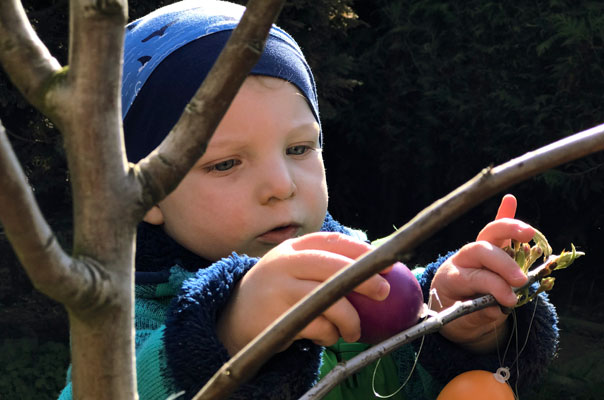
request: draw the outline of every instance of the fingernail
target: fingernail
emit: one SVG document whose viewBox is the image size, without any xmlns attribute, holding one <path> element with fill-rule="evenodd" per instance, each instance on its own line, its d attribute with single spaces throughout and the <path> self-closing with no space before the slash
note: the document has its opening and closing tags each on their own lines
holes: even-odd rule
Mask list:
<svg viewBox="0 0 604 400">
<path fill-rule="evenodd" d="M 511 281 L 511 286 L 517 287 L 521 287 L 522 286 L 526 283 L 528 279 L 526 275 L 521 272 L 522 273 L 516 274 L 514 274 L 513 284 Z"/>
<path fill-rule="evenodd" d="M 520 221 L 518 226 L 520 231 L 523 232 L 529 231 L 533 231 L 534 229 L 533 227 L 521 221 Z"/>
<path fill-rule="evenodd" d="M 519 268 L 515 270 L 514 275 L 515 279 L 516 279 L 523 282 L 526 281 L 527 277 L 525 273 L 520 269 Z"/>
<path fill-rule="evenodd" d="M 382 300 L 386 299 L 388 297 L 390 290 L 390 285 L 387 280 L 383 280 L 380 284 L 380 286 L 378 292 L 379 299 Z"/>
</svg>

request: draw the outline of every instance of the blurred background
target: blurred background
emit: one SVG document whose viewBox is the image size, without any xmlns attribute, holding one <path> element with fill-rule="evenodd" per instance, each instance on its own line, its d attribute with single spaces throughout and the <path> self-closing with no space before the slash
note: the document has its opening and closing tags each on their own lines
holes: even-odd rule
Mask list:
<svg viewBox="0 0 604 400">
<path fill-rule="evenodd" d="M 371 239 L 386 236 L 433 202 L 476 175 L 483 167 L 499 164 L 568 135 L 604 123 L 604 2 L 580 0 L 523 1 L 355 0 L 296 0 L 287 2 L 278 23 L 298 40 L 315 74 L 319 93 L 325 142 L 324 151 L 330 194 L 330 212 L 343 223 L 366 231 Z M 509 191 L 518 197 L 518 216 L 546 234 L 555 252 L 570 248 L 571 242 L 588 254 L 567 270 L 557 272 L 551 297 L 561 316 L 560 354 L 550 368 L 547 379 L 532 399 L 602 399 L 604 394 L 604 302 L 600 285 L 604 277 L 604 155 L 603 151 L 555 168 L 515 186 L 473 208 L 408 254 L 408 266 L 422 265 L 473 240 L 481 228 L 494 217 L 501 196 Z M 63 385 L 69 342 L 66 314 L 62 307 L 33 290 L 0 228 L 0 399 L 55 399 Z M 0 70 L 0 117 L 46 216 L 65 248 L 71 247 L 71 212 L 69 180 L 60 136 L 51 123 L 27 104 Z M 67 62 L 68 0 L 22 0 L 39 36 L 63 65 Z M 129 2 L 130 20 L 173 1 L 135 0 Z"/>
</svg>

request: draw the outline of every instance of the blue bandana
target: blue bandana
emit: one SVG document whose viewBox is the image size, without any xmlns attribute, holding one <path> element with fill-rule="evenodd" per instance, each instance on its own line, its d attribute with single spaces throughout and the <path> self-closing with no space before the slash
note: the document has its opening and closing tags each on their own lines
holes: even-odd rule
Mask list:
<svg viewBox="0 0 604 400">
<path fill-rule="evenodd" d="M 246 8 L 235 4 L 214 0 L 185 0 L 159 9 L 129 24 L 126 28 L 122 93 L 122 110 L 127 154 L 130 161 L 136 162 L 147 155 L 158 146 L 178 120 L 183 110 L 205 78 Z M 305 96 L 316 119 L 320 125 L 317 95 L 313 75 L 298 45 L 285 31 L 273 26 L 269 34 L 264 52 L 250 74 L 281 78 L 297 86 Z"/>
</svg>

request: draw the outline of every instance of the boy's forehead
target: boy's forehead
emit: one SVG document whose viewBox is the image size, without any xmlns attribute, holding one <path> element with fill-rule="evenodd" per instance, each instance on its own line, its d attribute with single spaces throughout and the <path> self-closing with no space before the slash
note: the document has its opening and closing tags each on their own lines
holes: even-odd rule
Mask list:
<svg viewBox="0 0 604 400">
<path fill-rule="evenodd" d="M 320 133 L 320 127 L 305 97 L 296 86 L 282 79 L 262 76 L 263 77 L 249 77 L 244 83 L 216 130 L 209 143 L 208 148 L 211 152 L 224 150 L 235 151 L 245 148 L 257 140 L 268 141 L 272 140 L 281 141 L 309 140 L 318 141 Z M 272 135 L 266 135 L 267 131 L 273 131 Z"/>
</svg>

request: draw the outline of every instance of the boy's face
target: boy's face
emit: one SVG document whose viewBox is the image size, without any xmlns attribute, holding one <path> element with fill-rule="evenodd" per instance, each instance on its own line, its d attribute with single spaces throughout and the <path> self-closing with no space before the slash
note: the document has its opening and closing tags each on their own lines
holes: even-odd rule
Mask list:
<svg viewBox="0 0 604 400">
<path fill-rule="evenodd" d="M 252 256 L 261 256 L 284 240 L 320 230 L 327 210 L 327 187 L 321 150 L 319 146 L 319 126 L 303 96 L 295 86 L 280 79 L 265 77 L 249 77 L 244 83 L 213 136 L 205 153 L 174 191 L 147 214 L 145 221 L 163 225 L 166 232 L 184 247 L 209 260 L 218 260 L 234 251 Z"/>
</svg>

